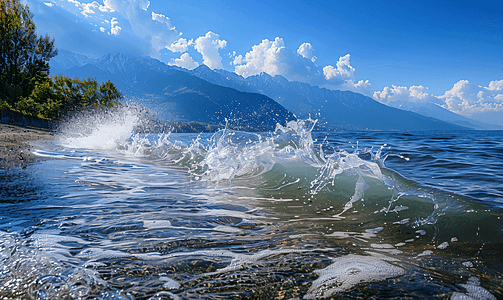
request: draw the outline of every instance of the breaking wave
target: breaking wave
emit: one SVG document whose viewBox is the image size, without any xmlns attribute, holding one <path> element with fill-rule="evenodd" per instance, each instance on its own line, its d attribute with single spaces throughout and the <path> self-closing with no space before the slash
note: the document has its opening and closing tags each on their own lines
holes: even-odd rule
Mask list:
<svg viewBox="0 0 503 300">
<path fill-rule="evenodd" d="M 211 134 L 138 133 L 134 130 L 144 122 L 134 107 L 122 107 L 114 111 L 105 111 L 83 114 L 63 124 L 60 128 L 60 145 L 64 150 L 52 153 L 41 151 L 37 154 L 56 158 L 92 160 L 89 153 L 96 156 L 96 150 L 117 153 L 128 159 L 137 159 L 146 164 L 183 170 L 191 179 L 215 191 L 231 194 L 238 199 L 250 199 L 280 221 L 286 232 L 293 231 L 289 238 L 303 240 L 309 233 L 295 234 L 306 222 L 320 227 L 321 234 L 318 238 L 326 241 L 334 249 L 346 248 L 345 253 L 324 249 L 290 248 L 258 249 L 249 255 L 229 250 L 210 249 L 166 253 L 161 259 L 199 256 L 232 258 L 229 263 L 206 272 L 204 276 L 219 275 L 240 270 L 259 260 L 289 254 L 319 253 L 331 252 L 325 256 L 330 260 L 312 271 L 317 277 L 303 291 L 305 299 L 325 298 L 351 289 L 362 282 L 370 283 L 388 280 L 405 275 L 417 265 L 416 261 L 430 257 L 447 255 L 451 250 L 455 253 L 463 252 L 464 247 L 489 243 L 501 244 L 502 238 L 501 212 L 489 210 L 473 199 L 412 181 L 386 166 L 387 159 L 408 163 L 408 158 L 391 151 L 385 143 L 375 148 L 360 148 L 357 143 L 351 150 L 329 140 L 335 133 L 313 133 L 317 121 L 311 119 L 291 121 L 286 124 L 278 124 L 273 132 L 261 133 L 240 132 L 226 128 Z M 244 217 L 233 227 L 225 226 L 203 229 L 242 235 L 243 229 L 255 228 L 256 223 L 248 223 Z M 467 294 L 453 293 L 454 300 L 477 292 L 491 294 L 480 286 L 476 276 L 459 285 L 467 290 Z M 164 229 L 169 230 L 191 228 L 174 226 L 170 221 L 143 221 L 142 226 L 150 230 Z M 104 251 L 90 248 L 79 253 L 96 262 Z M 176 290 L 181 287 L 178 281 L 165 277 L 163 281 L 168 290 Z M 469 259 L 465 259 L 463 268 L 472 263 Z"/>
</svg>

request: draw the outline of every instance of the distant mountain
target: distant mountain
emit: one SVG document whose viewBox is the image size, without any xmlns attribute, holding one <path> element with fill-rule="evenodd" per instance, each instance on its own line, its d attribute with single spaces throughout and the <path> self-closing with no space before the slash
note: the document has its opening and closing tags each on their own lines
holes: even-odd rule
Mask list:
<svg viewBox="0 0 503 300">
<path fill-rule="evenodd" d="M 216 85 L 183 71 L 176 67 L 172 67 L 152 58 L 133 58 L 120 54 L 109 54 L 95 62 L 91 62 L 83 66 L 77 66 L 63 72 L 63 75 L 82 78 L 91 77 L 96 78 L 100 81 L 111 80 L 123 94 L 133 101 L 142 104 L 156 113 L 158 118 L 170 121 L 180 121 L 187 122 L 194 121 L 209 124 L 228 124 L 233 128 L 256 131 L 274 129 L 277 123 L 284 124 L 289 120 L 295 119 L 291 113 L 275 101 L 262 94 L 241 92 L 231 88 Z"/>
<path fill-rule="evenodd" d="M 265 73 L 255 76 L 244 78 L 234 73 L 223 70 L 211 70 L 204 64 L 189 72 L 199 77 L 219 85 L 231 87 L 241 91 L 262 93 L 277 101 L 291 111 L 299 116 L 303 116 L 307 114 L 313 115 L 320 111 L 313 107 L 314 101 L 314 95 L 309 94 L 311 90 L 302 83 L 290 82 L 285 78 L 281 76 L 276 76 L 272 77 Z M 502 126 L 485 123 L 456 114 L 437 105 L 432 103 L 426 103 L 403 101 L 394 101 L 389 106 L 403 110 L 414 112 L 418 114 L 472 129 L 483 130 L 503 130 Z"/>
<path fill-rule="evenodd" d="M 440 129 L 444 130 L 459 129 L 468 129 L 461 123 L 456 125 L 427 116 L 412 112 L 386 106 L 369 97 L 357 93 L 346 91 L 336 91 L 312 86 L 306 83 L 292 82 L 281 76 L 271 76 L 265 73 L 244 78 L 234 73 L 222 70 L 212 70 L 203 65 L 189 72 L 210 82 L 244 91 L 261 93 L 270 97 L 301 118 L 311 116 L 318 119 L 322 127 L 326 129 L 338 128 L 368 130 L 425 130 Z"/>
<path fill-rule="evenodd" d="M 82 66 L 76 66 L 62 73 L 72 77 L 94 77 L 101 81 L 111 80 L 126 95 L 156 112 L 158 117 L 166 120 L 187 122 L 194 121 L 212 124 L 223 124 L 227 118 L 233 127 L 249 130 L 272 130 L 276 123 L 284 124 L 288 120 L 295 118 L 289 110 L 301 119 L 311 116 L 319 120 L 319 129 L 326 130 L 342 129 L 357 130 L 460 130 L 468 128 L 415 113 L 386 106 L 368 97 L 348 91 L 335 91 L 312 86 L 306 83 L 290 82 L 281 76 L 271 76 L 265 73 L 244 78 L 236 74 L 222 70 L 212 70 L 205 66 L 201 66 L 191 71 L 167 65 L 153 58 L 133 58 L 120 54 L 109 54 L 99 60 L 90 62 Z"/>
<path fill-rule="evenodd" d="M 404 110 L 415 112 L 422 115 L 434 118 L 474 129 L 483 130 L 503 130 L 503 126 L 500 126 L 492 124 L 488 124 L 459 115 L 441 107 L 433 103 L 422 102 L 400 101 L 394 101 L 389 104 L 390 106 Z"/>
<path fill-rule="evenodd" d="M 83 66 L 89 63 L 93 63 L 97 61 L 97 59 L 93 59 L 81 54 L 74 53 L 67 50 L 58 50 L 58 55 L 50 60 L 50 71 L 51 75 L 55 75 L 63 73 L 67 70 L 73 68 Z"/>
</svg>

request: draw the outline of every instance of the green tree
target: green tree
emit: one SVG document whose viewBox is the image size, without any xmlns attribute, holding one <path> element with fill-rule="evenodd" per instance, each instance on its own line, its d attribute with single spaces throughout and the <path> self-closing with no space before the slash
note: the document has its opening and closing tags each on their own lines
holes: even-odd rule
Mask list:
<svg viewBox="0 0 503 300">
<path fill-rule="evenodd" d="M 60 90 L 53 80 L 50 78 L 42 82 L 38 82 L 33 89 L 28 97 L 22 97 L 21 100 L 16 103 L 16 109 L 23 114 L 46 119 L 58 119 L 61 108 L 61 104 L 64 100 L 64 95 L 58 90 Z"/>
<path fill-rule="evenodd" d="M 58 53 L 54 46 L 54 41 L 47 35 L 43 37 L 37 37 L 35 24 L 32 19 L 33 15 L 30 11 L 27 5 L 21 4 L 19 0 L 0 0 L 0 106 L 14 108 L 16 103 L 23 97 L 28 97 L 32 92 L 37 84 L 43 83 L 49 80 L 49 60 Z"/>
<path fill-rule="evenodd" d="M 36 84 L 30 95 L 21 99 L 16 105 L 17 109 L 24 114 L 46 119 L 60 119 L 70 112 L 86 108 L 95 109 L 116 106 L 122 98 L 122 94 L 117 89 L 114 84 L 108 81 L 99 85 L 96 79 L 89 78 L 84 80 L 74 79 L 64 76 L 57 75 L 44 82 Z"/>
<path fill-rule="evenodd" d="M 60 119 L 70 112 L 85 108 L 95 109 L 117 105 L 122 98 L 122 94 L 117 89 L 114 84 L 109 81 L 99 85 L 96 79 L 90 78 L 82 80 L 69 78 L 64 76 L 49 77 L 49 60 L 58 54 L 54 46 L 54 41 L 47 35 L 43 37 L 37 37 L 35 24 L 32 19 L 33 15 L 29 10 L 28 6 L 21 4 L 19 0 L 0 0 L 0 110 L 9 109 L 18 111 L 26 115 L 47 119 Z"/>
</svg>

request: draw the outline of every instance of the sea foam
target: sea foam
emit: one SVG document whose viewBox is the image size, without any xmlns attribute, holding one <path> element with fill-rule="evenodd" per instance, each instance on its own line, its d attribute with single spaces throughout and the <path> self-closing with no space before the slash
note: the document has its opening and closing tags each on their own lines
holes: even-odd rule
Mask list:
<svg viewBox="0 0 503 300">
<path fill-rule="evenodd" d="M 310 289 L 304 297 L 304 299 L 317 299 L 329 297 L 338 293 L 346 290 L 360 283 L 380 281 L 399 276 L 404 274 L 404 270 L 396 265 L 391 264 L 385 261 L 396 261 L 398 260 L 382 255 L 369 252 L 370 256 L 356 255 L 352 254 L 335 258 L 332 264 L 323 269 L 314 271 L 321 276 L 314 281 Z"/>
</svg>

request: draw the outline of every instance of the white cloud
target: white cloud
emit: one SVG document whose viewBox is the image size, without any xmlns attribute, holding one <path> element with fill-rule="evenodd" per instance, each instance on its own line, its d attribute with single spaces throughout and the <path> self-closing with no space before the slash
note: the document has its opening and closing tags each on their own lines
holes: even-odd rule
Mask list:
<svg viewBox="0 0 503 300">
<path fill-rule="evenodd" d="M 110 5 L 107 0 L 104 0 L 104 5 L 99 7 L 99 10 L 102 12 L 106 13 L 115 12 L 115 11 Z"/>
<path fill-rule="evenodd" d="M 162 14 L 158 14 L 154 12 L 152 12 L 152 20 L 162 23 L 166 24 L 168 27 L 172 26 L 169 18 Z M 170 28 L 168 29 L 175 29 L 174 26 Z"/>
<path fill-rule="evenodd" d="M 146 50 L 148 55 L 157 58 L 161 57 L 159 51 L 171 45 L 174 41 L 178 39 L 179 35 L 175 28 L 171 23 L 170 19 L 164 15 L 153 12 L 149 13 L 147 10 L 149 6 L 149 1 L 143 0 L 127 0 L 123 1 L 115 0 L 104 0 L 105 6 L 106 6 L 121 14 L 122 18 L 124 18 L 133 34 L 141 41 L 141 45 Z M 123 20 L 120 24 L 124 24 Z"/>
<path fill-rule="evenodd" d="M 94 1 L 90 3 L 82 3 L 82 10 L 81 14 L 85 16 L 85 17 L 89 17 L 90 14 L 95 14 L 95 11 L 93 10 L 101 6 L 96 2 Z"/>
<path fill-rule="evenodd" d="M 408 88 L 403 86 L 398 86 L 392 85 L 393 88 L 385 87 L 382 92 L 378 91 L 374 92 L 373 97 L 376 100 L 384 104 L 390 104 L 391 102 L 398 101 L 424 102 L 429 102 L 439 104 L 443 103 L 439 98 L 431 94 L 427 93 L 427 87 L 420 86 L 412 86 Z"/>
<path fill-rule="evenodd" d="M 284 56 L 286 55 L 284 42 L 282 38 L 276 37 L 274 41 L 272 41 L 265 39 L 259 44 L 253 46 L 250 52 L 246 53 L 245 58 L 241 55 L 237 56 L 234 61 L 236 73 L 246 78 L 250 76 L 259 74 L 263 72 L 267 73 L 272 76 L 277 75 L 285 75 L 289 67 Z"/>
<path fill-rule="evenodd" d="M 89 3 L 82 3 L 76 0 L 68 0 L 68 2 L 74 5 L 83 16 L 87 18 L 91 16 L 89 15 L 94 15 L 97 8 L 101 11 L 107 7 L 100 5 L 97 1 L 93 1 Z M 45 2 L 44 4 L 45 4 L 50 7 L 54 6 L 54 4 Z"/>
<path fill-rule="evenodd" d="M 291 81 L 299 81 L 332 89 L 348 90 L 361 92 L 370 96 L 372 92 L 370 82 L 361 80 L 355 84 L 354 79 L 354 74 L 355 70 L 350 64 L 350 54 L 340 57 L 335 67 L 328 65 L 324 69 L 314 64 L 312 55 L 313 47 L 308 43 L 302 44 L 296 51 L 292 51 L 287 48 L 283 39 L 277 36 L 273 42 L 265 38 L 260 44 L 253 46 L 251 50 L 244 56 L 233 53 L 231 57 L 235 66 L 235 72 L 245 78 L 251 76 L 264 72 L 272 76 L 280 75 Z"/>
<path fill-rule="evenodd" d="M 53 7 L 54 5 L 54 3 L 46 2 L 44 2 L 45 5 L 49 7 Z"/>
<path fill-rule="evenodd" d="M 223 69 L 222 60 L 218 50 L 226 47 L 227 41 L 219 39 L 219 35 L 210 31 L 204 36 L 199 37 L 192 43 L 194 47 L 198 52 L 202 54 L 203 58 L 203 63 L 212 69 Z"/>
<path fill-rule="evenodd" d="M 323 73 L 327 81 L 328 80 L 336 80 L 338 81 L 342 79 L 350 79 L 354 78 L 354 73 L 355 69 L 350 65 L 350 55 L 346 54 L 345 56 L 339 58 L 339 60 L 336 65 L 338 67 L 336 68 L 330 65 L 325 66 L 323 69 Z"/>
<path fill-rule="evenodd" d="M 175 66 L 179 66 L 179 67 L 191 70 L 199 66 L 199 64 L 193 60 L 193 58 L 187 53 L 183 53 L 180 58 L 176 59 L 170 59 L 170 62 L 169 60 L 168 65 Z"/>
<path fill-rule="evenodd" d="M 103 27 L 101 27 L 99 28 L 101 32 L 105 32 L 107 30 Z"/>
<path fill-rule="evenodd" d="M 186 39 L 185 38 L 181 38 L 179 39 L 171 44 L 171 45 L 167 47 L 167 49 L 173 52 L 178 52 L 182 53 L 187 51 L 188 49 L 188 43 Z"/>
<path fill-rule="evenodd" d="M 408 87 L 399 86 L 385 87 L 382 92 L 378 91 L 374 92 L 373 98 L 378 101 L 385 104 L 389 104 L 394 101 L 430 102 L 435 103 L 455 113 L 467 116 L 471 116 L 482 113 L 503 111 L 503 80 L 497 81 L 491 81 L 487 87 L 477 86 L 471 83 L 467 80 L 462 80 L 454 84 L 453 88 L 445 92 L 444 95 L 437 96 L 427 93 L 427 88 L 420 85 Z"/>
<path fill-rule="evenodd" d="M 385 87 L 382 92 L 378 91 L 374 92 L 373 97 L 376 100 L 384 104 L 390 104 L 391 102 L 398 101 L 426 102 L 438 102 L 438 98 L 437 98 L 430 94 L 426 93 L 427 88 L 420 85 L 418 86 L 412 86 L 409 88 L 402 86 L 398 86 L 392 85 L 393 88 Z"/>
<path fill-rule="evenodd" d="M 437 97 L 444 101 L 443 107 L 454 112 L 467 116 L 494 111 L 503 111 L 503 80 L 497 81 L 491 81 L 488 87 L 476 86 L 467 80 L 461 80 L 455 84 L 451 90 L 446 91 L 444 95 Z"/>
<path fill-rule="evenodd" d="M 317 58 L 317 57 L 313 55 L 314 50 L 311 44 L 309 43 L 304 43 L 298 48 L 297 53 L 299 54 L 305 58 L 306 58 L 312 61 L 313 63 Z"/>
<path fill-rule="evenodd" d="M 372 94 L 373 90 L 369 81 L 370 80 L 359 80 L 359 81 L 355 83 L 355 81 L 351 79 L 347 80 L 341 85 L 337 87 L 340 90 L 344 90 L 351 91 L 363 94 L 364 95 L 372 98 Z"/>
<path fill-rule="evenodd" d="M 119 35 L 122 28 L 117 25 L 118 23 L 117 18 L 114 17 L 110 22 L 111 26 L 111 34 L 116 36 Z"/>
<path fill-rule="evenodd" d="M 489 85 L 486 89 L 492 91 L 503 91 L 503 80 L 498 80 L 500 81 L 491 81 Z"/>
<path fill-rule="evenodd" d="M 69 17 L 62 12 L 71 13 L 82 21 L 72 24 L 71 30 L 65 30 L 76 34 L 87 41 L 81 43 L 106 44 L 106 47 L 96 47 L 93 54 L 102 55 L 113 51 L 117 51 L 160 58 L 160 51 L 168 47 L 181 37 L 168 17 L 160 13 L 149 11 L 150 4 L 149 0 L 103 0 L 102 4 L 91 0 L 61 0 L 62 11 L 58 11 L 54 9 L 50 12 L 54 15 L 59 13 L 65 20 Z M 99 42 L 97 37 L 90 35 L 91 30 L 88 25 L 102 24 L 107 20 L 114 20 L 111 25 L 107 39 Z M 41 29 L 57 26 L 56 22 L 48 22 L 44 24 L 37 23 L 37 27 Z M 66 32 L 59 35 L 51 35 L 58 41 L 64 38 L 69 41 Z M 83 47 L 71 46 L 64 48 L 76 52 L 81 52 Z M 31 5 L 39 0 L 26 0 Z M 48 28 L 46 32 L 56 32 Z"/>
<path fill-rule="evenodd" d="M 150 5 L 150 1 L 146 0 L 140 2 L 140 6 L 144 11 L 148 11 L 147 10 Z"/>
</svg>

